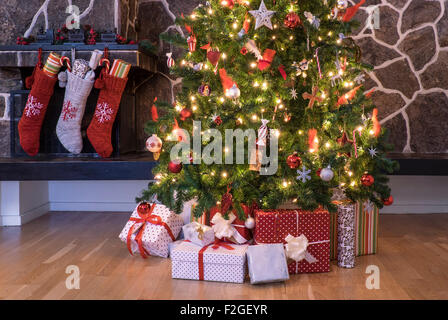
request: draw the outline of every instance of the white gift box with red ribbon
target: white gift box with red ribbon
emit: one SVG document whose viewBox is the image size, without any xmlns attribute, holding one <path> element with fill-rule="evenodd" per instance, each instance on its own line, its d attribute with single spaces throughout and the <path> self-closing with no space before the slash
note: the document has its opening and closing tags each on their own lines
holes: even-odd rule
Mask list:
<svg viewBox="0 0 448 320">
<path fill-rule="evenodd" d="M 119 236 L 120 239 L 127 244 L 128 249 L 132 255 L 138 252 L 144 259 L 150 255 L 164 257 L 168 257 L 169 253 L 169 243 L 175 241 L 183 225 L 183 221 L 181 217 L 173 212 L 164 205 L 152 203 L 153 204 L 141 203 L 135 209 Z"/>
<path fill-rule="evenodd" d="M 185 241 L 176 246 L 171 252 L 172 270 L 172 278 L 198 280 L 226 282 L 239 283 L 243 283 L 246 275 L 246 252 L 249 245 L 239 245 L 221 242 L 202 247 L 190 242 Z"/>
</svg>

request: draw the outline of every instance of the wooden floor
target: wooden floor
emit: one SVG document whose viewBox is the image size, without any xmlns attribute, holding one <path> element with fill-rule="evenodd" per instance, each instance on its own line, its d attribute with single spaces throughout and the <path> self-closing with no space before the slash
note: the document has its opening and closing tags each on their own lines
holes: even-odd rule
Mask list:
<svg viewBox="0 0 448 320">
<path fill-rule="evenodd" d="M 356 269 L 340 269 L 333 262 L 331 273 L 293 275 L 290 280 L 284 283 L 253 286 L 248 283 L 234 284 L 171 279 L 170 259 L 152 257 L 146 260 L 129 256 L 126 247 L 117 237 L 129 215 L 120 213 L 68 213 L 56 212 L 44 216 L 22 227 L 0 227 L 0 299 L 239 299 L 448 299 L 448 215 L 381 215 L 380 220 L 379 254 L 356 258 Z M 81 274 L 80 289 L 67 290 L 65 283 L 68 276 L 65 272 L 68 265 L 78 265 Z M 377 265 L 380 271 L 380 290 L 368 290 L 365 285 L 367 275 L 365 271 L 368 265 Z"/>
</svg>

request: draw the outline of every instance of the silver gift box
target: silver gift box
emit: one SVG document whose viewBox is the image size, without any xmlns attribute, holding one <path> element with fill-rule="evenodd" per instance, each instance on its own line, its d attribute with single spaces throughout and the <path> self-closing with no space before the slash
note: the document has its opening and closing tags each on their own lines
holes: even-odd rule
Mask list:
<svg viewBox="0 0 448 320">
<path fill-rule="evenodd" d="M 247 257 L 250 280 L 251 284 L 255 284 L 284 281 L 289 279 L 289 275 L 287 261 L 283 244 L 263 244 L 261 245 L 257 245 L 249 246 L 247 253 Z"/>
</svg>

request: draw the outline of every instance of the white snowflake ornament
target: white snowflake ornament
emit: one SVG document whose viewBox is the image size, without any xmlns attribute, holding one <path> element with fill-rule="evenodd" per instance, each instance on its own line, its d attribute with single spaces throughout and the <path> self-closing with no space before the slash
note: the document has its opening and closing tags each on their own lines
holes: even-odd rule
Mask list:
<svg viewBox="0 0 448 320">
<path fill-rule="evenodd" d="M 111 116 L 113 113 L 113 111 L 106 102 L 103 102 L 99 104 L 98 105 L 95 112 L 95 116 L 98 122 L 100 123 L 104 123 L 111 120 L 112 117 Z"/>
<path fill-rule="evenodd" d="M 368 151 L 371 157 L 374 158 L 376 155 L 377 157 L 378 152 L 376 148 L 371 147 L 371 148 L 368 149 Z"/>
<path fill-rule="evenodd" d="M 24 112 L 25 116 L 30 117 L 36 116 L 40 115 L 42 108 L 44 107 L 43 104 L 38 101 L 37 98 L 31 95 L 30 95 L 27 102 Z"/>
<path fill-rule="evenodd" d="M 311 180 L 311 176 L 310 175 L 311 171 L 310 169 L 306 169 L 306 168 L 303 164 L 302 169 L 303 170 L 297 170 L 298 175 L 296 179 L 301 181 L 303 183 L 307 182 L 307 180 Z"/>
<path fill-rule="evenodd" d="M 296 100 L 298 97 L 297 90 L 294 88 L 293 87 L 290 91 L 291 96 L 293 100 Z"/>
<path fill-rule="evenodd" d="M 258 10 L 252 10 L 248 12 L 256 19 L 255 30 L 263 26 L 265 26 L 272 30 L 273 29 L 271 19 L 275 12 L 276 11 L 271 11 L 267 10 L 264 0 L 262 0 L 260 6 Z"/>
</svg>

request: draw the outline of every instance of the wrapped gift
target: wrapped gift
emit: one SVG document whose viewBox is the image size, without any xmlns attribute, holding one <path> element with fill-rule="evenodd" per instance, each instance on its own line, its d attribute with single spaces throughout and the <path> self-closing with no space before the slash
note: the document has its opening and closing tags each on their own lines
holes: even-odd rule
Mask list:
<svg viewBox="0 0 448 320">
<path fill-rule="evenodd" d="M 349 201 L 338 202 L 337 225 L 337 250 L 338 254 L 337 258 L 339 267 L 348 268 L 353 268 L 355 264 L 355 218 L 356 204 Z"/>
<path fill-rule="evenodd" d="M 288 267 L 290 274 L 300 273 L 323 272 L 330 272 L 330 215 L 328 211 L 321 209 L 315 211 L 293 210 L 272 210 L 268 211 L 260 210 L 255 210 L 255 232 L 254 239 L 257 244 L 274 243 L 282 243 L 286 244 L 286 254 L 289 259 Z"/>
<path fill-rule="evenodd" d="M 356 256 L 360 256 L 365 255 L 377 253 L 378 241 L 378 227 L 379 209 L 371 201 L 367 200 L 365 201 L 357 201 L 355 209 L 355 252 Z M 337 234 L 337 214 L 334 214 L 331 220 L 331 228 L 332 232 L 331 241 L 331 260 L 337 260 L 337 246 L 338 248 L 337 239 L 338 235 Z M 332 199 L 335 204 L 343 203 L 347 201 L 347 197 L 342 189 L 336 188 L 333 191 L 333 195 Z"/>
<path fill-rule="evenodd" d="M 184 238 L 186 240 L 188 240 L 195 244 L 202 246 L 205 246 L 214 242 L 215 240 L 215 235 L 213 229 L 210 227 L 196 222 L 192 222 L 182 227 Z"/>
<path fill-rule="evenodd" d="M 244 221 L 238 218 L 236 210 L 234 210 L 228 214 L 228 218 L 224 217 L 221 213 L 219 207 L 215 207 L 210 210 L 210 221 L 216 237 L 223 240 L 232 242 L 238 244 L 243 244 L 248 242 L 252 239 L 252 235 L 251 230 L 246 227 Z M 242 204 L 241 206 L 245 213 L 246 219 L 249 215 L 250 208 Z"/>
<path fill-rule="evenodd" d="M 172 252 L 178 245 L 179 245 L 184 242 L 186 241 L 184 240 L 177 240 L 173 242 L 171 242 L 168 244 L 169 250 L 169 255 L 171 258 Z"/>
<path fill-rule="evenodd" d="M 247 253 L 247 258 L 250 280 L 251 284 L 256 284 L 274 282 L 284 281 L 289 279 L 289 275 L 287 261 L 283 244 L 264 244 L 258 245 L 249 246 Z"/>
<path fill-rule="evenodd" d="M 249 245 L 239 245 L 221 242 L 212 244 L 202 247 L 192 243 L 185 241 L 175 247 L 171 253 L 172 269 L 172 278 L 212 281 L 243 283 L 246 275 L 246 252 Z"/>
<path fill-rule="evenodd" d="M 150 255 L 164 257 L 168 257 L 169 253 L 169 243 L 175 241 L 183 225 L 183 221 L 181 217 L 171 211 L 165 206 L 160 204 L 143 202 L 139 204 L 132 214 L 119 236 L 122 241 L 126 243 L 129 251 L 132 255 L 138 252 L 144 259 Z"/>
<path fill-rule="evenodd" d="M 330 215 L 330 260 L 337 260 L 338 250 L 338 238 L 337 240 L 338 234 L 338 224 L 337 222 L 338 216 L 337 212 L 331 212 Z"/>
<path fill-rule="evenodd" d="M 378 229 L 379 209 L 372 202 L 368 201 L 363 201 L 365 202 L 358 201 L 356 205 L 355 218 L 355 251 L 357 256 L 359 256 L 371 254 L 375 254 L 377 252 L 378 242 Z"/>
</svg>

